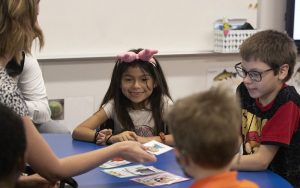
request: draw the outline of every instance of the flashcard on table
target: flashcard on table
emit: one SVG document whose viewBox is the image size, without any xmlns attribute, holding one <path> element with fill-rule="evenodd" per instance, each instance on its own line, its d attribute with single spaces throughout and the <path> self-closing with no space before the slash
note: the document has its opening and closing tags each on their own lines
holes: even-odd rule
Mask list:
<svg viewBox="0 0 300 188">
<path fill-rule="evenodd" d="M 183 177 L 175 175 L 167 172 L 163 172 L 165 173 L 161 173 L 153 175 L 140 177 L 131 179 L 132 180 L 139 183 L 144 184 L 148 186 L 156 186 L 167 185 L 179 182 L 188 180 L 188 178 Z"/>
<path fill-rule="evenodd" d="M 154 140 L 151 141 L 146 143 L 143 145 L 147 147 L 147 150 L 150 154 L 151 153 L 155 155 L 159 155 L 173 149 L 173 148 L 167 145 L 161 143 Z"/>
<path fill-rule="evenodd" d="M 156 167 L 151 166 L 137 165 L 133 165 L 135 166 L 122 167 L 120 168 L 106 169 L 102 171 L 111 175 L 116 176 L 120 178 L 124 178 L 137 176 L 146 175 L 152 175 L 154 174 L 164 172 L 160 170 L 155 168 Z"/>
<path fill-rule="evenodd" d="M 133 174 L 138 175 L 142 175 L 142 176 L 155 174 L 160 173 L 165 171 L 163 171 L 158 169 L 152 166 L 136 165 L 135 166 L 131 166 L 126 168 L 127 171 Z"/>
<path fill-rule="evenodd" d="M 125 165 L 132 163 L 128 161 L 123 159 L 124 158 L 117 157 L 115 158 L 113 158 L 113 159 L 106 162 L 99 166 L 101 168 L 112 168 Z"/>
</svg>

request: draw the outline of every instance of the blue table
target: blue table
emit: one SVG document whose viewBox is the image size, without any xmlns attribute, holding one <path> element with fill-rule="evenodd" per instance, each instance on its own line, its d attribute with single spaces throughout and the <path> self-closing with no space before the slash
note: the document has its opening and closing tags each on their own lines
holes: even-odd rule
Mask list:
<svg viewBox="0 0 300 188">
<path fill-rule="evenodd" d="M 110 188 L 123 187 L 121 188 L 132 187 L 136 188 L 149 187 L 129 180 L 131 178 L 118 178 L 107 174 L 102 172 L 100 168 L 96 168 L 84 174 L 74 177 L 78 183 L 80 188 L 94 188 L 98 187 L 105 188 Z M 102 147 L 95 144 L 86 142 L 77 141 L 73 140 L 69 134 L 43 134 L 43 136 L 53 150 L 59 157 L 63 157 L 93 150 L 98 149 Z M 268 170 L 267 171 L 255 172 L 238 172 L 238 179 L 247 179 L 256 182 L 260 187 L 265 188 L 287 188 L 292 187 L 287 181 L 278 175 Z M 169 152 L 162 154 L 158 156 L 158 161 L 154 163 L 147 163 L 144 165 L 150 165 L 163 170 L 182 176 L 184 176 L 179 166 L 176 162 L 173 152 L 169 150 Z M 192 180 L 183 182 L 174 184 L 160 187 L 185 188 L 192 184 Z"/>
</svg>

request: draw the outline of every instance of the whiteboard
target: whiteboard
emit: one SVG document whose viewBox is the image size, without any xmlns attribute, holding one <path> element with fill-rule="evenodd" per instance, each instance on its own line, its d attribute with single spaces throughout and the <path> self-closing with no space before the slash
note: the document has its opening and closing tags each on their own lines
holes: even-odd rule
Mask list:
<svg viewBox="0 0 300 188">
<path fill-rule="evenodd" d="M 39 59 L 71 58 L 82 57 L 103 57 L 114 56 L 119 53 L 134 48 L 153 48 L 158 49 L 160 54 L 176 54 L 199 53 L 213 50 L 213 25 L 216 20 L 224 17 L 229 18 L 247 18 L 252 25 L 256 26 L 257 18 L 257 9 L 249 6 L 256 4 L 256 0 L 211 0 L 207 1 L 199 0 L 97 0 L 44 0 L 40 2 L 40 11 L 38 19 L 45 36 L 45 46 L 41 52 L 38 52 L 34 46 L 34 52 Z"/>
</svg>

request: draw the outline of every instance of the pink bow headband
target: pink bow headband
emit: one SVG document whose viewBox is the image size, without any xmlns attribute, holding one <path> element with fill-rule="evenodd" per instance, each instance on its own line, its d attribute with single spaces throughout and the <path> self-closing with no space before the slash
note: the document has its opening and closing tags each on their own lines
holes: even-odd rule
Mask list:
<svg viewBox="0 0 300 188">
<path fill-rule="evenodd" d="M 124 62 L 128 63 L 139 59 L 143 61 L 147 61 L 153 65 L 154 66 L 156 66 L 156 63 L 153 57 L 154 54 L 158 53 L 158 50 L 150 49 L 145 49 L 143 50 L 136 54 L 136 53 L 129 51 L 131 52 L 126 52 L 118 55 L 117 58 L 119 60 L 122 62 Z"/>
</svg>

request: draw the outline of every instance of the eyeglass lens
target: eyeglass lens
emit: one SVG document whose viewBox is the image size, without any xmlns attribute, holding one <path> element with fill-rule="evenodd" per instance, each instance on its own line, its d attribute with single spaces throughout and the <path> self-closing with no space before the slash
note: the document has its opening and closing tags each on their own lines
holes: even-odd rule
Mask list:
<svg viewBox="0 0 300 188">
<path fill-rule="evenodd" d="M 261 73 L 260 73 L 256 71 L 249 71 L 249 72 L 245 70 L 241 67 L 239 65 L 241 64 L 237 64 L 235 67 L 236 70 L 238 75 L 243 78 L 244 78 L 248 77 L 246 76 L 249 75 L 250 79 L 257 82 L 261 81 L 262 77 L 261 78 Z"/>
</svg>

